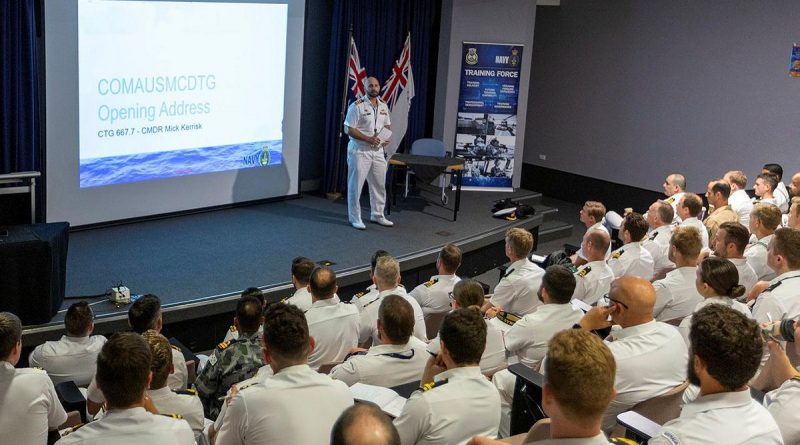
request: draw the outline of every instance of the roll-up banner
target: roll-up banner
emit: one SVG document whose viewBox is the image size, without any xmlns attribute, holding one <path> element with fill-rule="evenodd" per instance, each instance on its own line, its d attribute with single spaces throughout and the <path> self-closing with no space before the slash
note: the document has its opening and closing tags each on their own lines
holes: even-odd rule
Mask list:
<svg viewBox="0 0 800 445">
<path fill-rule="evenodd" d="M 512 190 L 516 144 L 517 113 L 523 45 L 470 42 L 463 42 L 461 77 L 455 143 L 455 155 L 465 159 L 465 170 L 463 180 L 463 189 L 506 191 Z"/>
</svg>

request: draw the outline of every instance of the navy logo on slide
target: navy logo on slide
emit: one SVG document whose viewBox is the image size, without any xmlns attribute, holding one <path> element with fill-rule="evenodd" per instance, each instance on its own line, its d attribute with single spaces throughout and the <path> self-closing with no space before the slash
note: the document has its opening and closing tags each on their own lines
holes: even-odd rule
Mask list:
<svg viewBox="0 0 800 445">
<path fill-rule="evenodd" d="M 468 51 L 466 55 L 465 60 L 468 65 L 474 65 L 478 63 L 478 58 L 477 49 L 475 48 L 468 48 Z"/>
<path fill-rule="evenodd" d="M 512 48 L 511 53 L 511 57 L 510 62 L 511 66 L 516 67 L 519 63 L 519 52 L 517 48 Z"/>
<path fill-rule="evenodd" d="M 260 158 L 260 165 L 265 166 L 269 165 L 270 159 L 270 157 L 269 146 L 265 144 L 265 145 L 262 146 L 262 152 Z"/>
</svg>

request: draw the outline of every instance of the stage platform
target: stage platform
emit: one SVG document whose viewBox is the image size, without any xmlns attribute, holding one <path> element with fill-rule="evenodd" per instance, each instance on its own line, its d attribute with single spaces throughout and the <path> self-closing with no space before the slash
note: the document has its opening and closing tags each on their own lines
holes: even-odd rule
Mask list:
<svg viewBox="0 0 800 445">
<path fill-rule="evenodd" d="M 541 242 L 539 231 L 544 221 L 558 210 L 541 205 L 541 194 L 525 190 L 512 193 L 463 191 L 458 221 L 452 222 L 452 210 L 435 202 L 436 196 L 410 197 L 393 207 L 390 216 L 396 227 L 388 228 L 368 223 L 365 231 L 354 230 L 347 221 L 345 200 L 331 201 L 315 195 L 305 195 L 301 198 L 81 231 L 71 232 L 67 270 L 67 297 L 98 295 L 121 282 L 135 294 L 151 293 L 160 296 L 164 308 L 165 334 L 178 336 L 193 350 L 206 349 L 219 341 L 230 322 L 240 290 L 251 286 L 261 288 L 270 301 L 291 295 L 290 264 L 294 257 L 302 255 L 317 261 L 331 261 L 338 276 L 341 297 L 344 301 L 367 286 L 370 255 L 378 249 L 385 249 L 400 260 L 404 283 L 411 287 L 435 274 L 434 263 L 439 249 L 446 243 L 458 244 L 464 252 L 464 262 L 458 274 L 471 277 L 484 273 L 507 261 L 503 253 L 504 231 L 516 226 L 531 230 Z M 104 298 L 85 298 L 92 303 L 96 316 L 96 333 L 107 334 L 127 329 L 127 306 L 116 306 Z M 27 348 L 63 335 L 63 312 L 75 299 L 64 300 L 61 311 L 49 324 L 25 327 L 23 343 Z M 508 197 L 537 207 L 537 215 L 524 220 L 508 221 L 494 218 L 490 212 L 493 202 Z M 571 225 L 550 222 L 545 234 L 552 239 L 571 232 Z M 192 331 L 192 341 L 180 337 L 187 331 Z"/>
</svg>

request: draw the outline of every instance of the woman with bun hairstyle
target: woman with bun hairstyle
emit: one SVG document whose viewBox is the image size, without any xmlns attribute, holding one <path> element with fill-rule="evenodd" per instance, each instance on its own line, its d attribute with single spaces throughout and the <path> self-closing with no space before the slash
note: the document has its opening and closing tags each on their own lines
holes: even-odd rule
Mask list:
<svg viewBox="0 0 800 445">
<path fill-rule="evenodd" d="M 739 284 L 739 275 L 736 267 L 730 260 L 717 257 L 707 257 L 696 267 L 696 290 L 703 296 L 704 300 L 695 307 L 693 313 L 710 304 L 723 304 L 744 314 L 748 317 L 753 318 L 750 309 L 744 304 L 735 300 L 745 294 L 745 287 Z M 679 330 L 689 345 L 688 337 L 691 324 L 692 314 L 682 320 L 679 326 Z"/>
</svg>

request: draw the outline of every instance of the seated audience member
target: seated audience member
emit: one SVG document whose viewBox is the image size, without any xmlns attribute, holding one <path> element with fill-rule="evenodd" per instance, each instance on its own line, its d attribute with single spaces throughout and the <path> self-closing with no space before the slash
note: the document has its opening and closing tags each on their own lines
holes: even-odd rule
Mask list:
<svg viewBox="0 0 800 445">
<path fill-rule="evenodd" d="M 800 343 L 796 340 L 800 339 L 800 325 L 793 320 L 789 319 L 772 323 L 773 337 L 779 338 L 788 342 L 786 352 L 776 340 L 767 341 L 769 352 L 769 357 L 753 386 L 762 391 L 769 391 L 764 398 L 763 403 L 777 423 L 785 444 L 795 444 L 800 443 L 800 373 L 792 364 L 787 354 L 788 349 L 794 352 L 795 356 L 800 356 Z"/>
<path fill-rule="evenodd" d="M 295 290 L 294 294 L 285 301 L 285 303 L 294 305 L 303 311 L 307 311 L 312 306 L 312 299 L 311 294 L 308 288 L 310 276 L 315 267 L 314 262 L 307 258 L 303 257 L 298 257 L 292 260 L 291 275 L 291 280 Z"/>
<path fill-rule="evenodd" d="M 394 421 L 403 445 L 422 444 L 452 444 L 465 442 L 474 435 L 496 436 L 500 419 L 500 398 L 494 387 L 481 373 L 479 363 L 486 341 L 486 324 L 479 311 L 474 309 L 457 309 L 446 316 L 440 330 L 440 355 L 428 359 L 421 381 L 422 387 L 410 396 L 401 413 Z"/>
<path fill-rule="evenodd" d="M 638 276 L 650 280 L 654 272 L 654 264 L 653 257 L 647 249 L 643 248 L 641 242 L 647 233 L 648 225 L 642 215 L 637 213 L 629 213 L 623 220 L 619 233 L 620 239 L 623 242 L 623 246 L 613 252 L 608 260 L 608 264 L 612 270 L 616 278 L 623 276 Z"/>
<path fill-rule="evenodd" d="M 686 377 L 687 347 L 676 327 L 655 320 L 652 313 L 656 298 L 654 286 L 645 279 L 634 277 L 623 277 L 613 281 L 609 294 L 610 306 L 593 308 L 580 320 L 580 326 L 588 331 L 609 327 L 607 319 L 610 314 L 613 323 L 622 329 L 612 329 L 607 345 L 614 356 L 617 368 L 615 384 L 616 396 L 607 409 L 603 421 L 603 429 L 611 429 L 616 423 L 616 416 L 642 401 L 661 395 L 682 384 Z"/>
<path fill-rule="evenodd" d="M 312 370 L 307 364 L 307 358 L 314 345 L 314 341 L 309 335 L 308 326 L 302 311 L 293 305 L 273 304 L 266 308 L 263 331 L 262 352 L 274 375 L 257 379 L 248 384 L 240 384 L 216 422 L 219 426 L 215 445 L 244 444 L 262 445 L 291 443 L 302 444 L 323 444 L 329 441 L 332 427 L 342 412 L 353 404 L 353 398 L 346 384 Z"/>
<path fill-rule="evenodd" d="M 454 286 L 460 279 L 456 274 L 456 272 L 461 263 L 462 254 L 461 249 L 452 244 L 447 244 L 440 251 L 436 261 L 437 275 L 431 277 L 430 280 L 414 288 L 409 294 L 412 297 L 418 302 L 422 309 L 424 314 L 433 313 L 445 313 L 450 311 L 450 294 Z"/>
<path fill-rule="evenodd" d="M 414 313 L 410 303 L 400 296 L 390 295 L 384 297 L 380 305 L 377 328 L 383 344 L 373 346 L 368 350 L 362 350 L 348 357 L 345 362 L 334 367 L 330 373 L 331 377 L 344 382 L 351 386 L 357 382 L 386 387 L 392 387 L 417 381 L 421 375 L 428 357 L 426 343 L 412 336 L 414 324 Z"/>
<path fill-rule="evenodd" d="M 663 201 L 656 201 L 649 207 L 646 218 L 650 231 L 647 237 L 642 243 L 642 246 L 650 252 L 654 262 L 654 279 L 659 279 L 664 277 L 668 271 L 673 269 L 676 266 L 668 259 L 669 243 L 674 226 L 671 223 L 674 216 L 674 210 L 672 206 Z"/>
<path fill-rule="evenodd" d="M 363 311 L 364 305 L 372 303 L 377 298 L 379 293 L 373 279 L 375 269 L 377 265 L 377 261 L 382 257 L 392 257 L 389 253 L 384 250 L 377 250 L 371 257 L 369 274 L 370 280 L 374 282 L 368 286 L 364 291 L 357 293 L 352 297 L 351 302 L 353 304 L 358 308 L 359 312 Z"/>
<path fill-rule="evenodd" d="M 509 356 L 515 357 L 523 364 L 535 370 L 539 370 L 541 362 L 547 352 L 547 345 L 551 338 L 559 331 L 572 328 L 583 317 L 583 312 L 570 304 L 576 283 L 574 276 L 566 267 L 557 265 L 548 267 L 543 278 L 538 294 L 543 304 L 534 313 L 526 315 L 516 322 L 505 334 L 505 346 Z M 506 369 L 493 374 L 492 382 L 501 394 L 501 414 L 500 435 L 504 437 L 510 435 L 510 417 L 516 376 Z"/>
<path fill-rule="evenodd" d="M 309 353 L 308 363 L 311 368 L 316 370 L 322 364 L 341 361 L 358 344 L 359 312 L 353 305 L 342 303 L 336 295 L 338 289 L 335 272 L 327 267 L 318 267 L 312 273 L 309 280 L 309 287 L 311 291 L 313 304 L 305 313 L 310 335 L 315 339 L 315 348 Z"/>
<path fill-rule="evenodd" d="M 706 196 L 710 206 L 708 214 L 703 223 L 708 232 L 709 240 L 713 240 L 720 225 L 727 222 L 738 222 L 738 216 L 728 203 L 728 200 L 731 192 L 729 184 L 721 179 L 713 179 L 708 185 Z"/>
<path fill-rule="evenodd" d="M 668 197 L 662 201 L 672 206 L 673 210 L 673 220 L 669 221 L 669 224 L 678 224 L 682 222 L 682 218 L 677 210 L 678 205 L 685 194 L 686 186 L 686 181 L 684 175 L 676 173 L 668 175 L 663 185 L 664 193 Z"/>
<path fill-rule="evenodd" d="M 253 297 L 244 297 L 237 302 L 236 312 L 234 323 L 240 333 L 239 339 L 221 343 L 216 347 L 203 370 L 199 373 L 195 382 L 195 386 L 205 408 L 205 413 L 208 418 L 215 419 L 219 413 L 222 402 L 219 398 L 227 393 L 231 385 L 253 376 L 264 363 L 259 342 L 258 327 L 263 320 L 260 301 Z"/>
<path fill-rule="evenodd" d="M 787 222 L 786 227 L 794 229 L 800 229 L 800 197 L 796 196 L 791 198 L 791 205 L 789 209 Z"/>
<path fill-rule="evenodd" d="M 608 233 L 608 229 L 604 224 L 604 216 L 606 213 L 606 208 L 602 203 L 595 201 L 586 201 L 579 214 L 579 219 L 587 228 L 586 233 L 595 230 L 602 230 Z M 582 265 L 589 261 L 581 247 L 577 252 L 570 257 L 570 261 L 576 266 Z M 606 255 L 610 254 L 610 244 Z"/>
<path fill-rule="evenodd" d="M 53 383 L 45 371 L 29 368 L 14 368 L 20 358 L 22 350 L 21 336 L 22 330 L 20 319 L 15 315 L 8 312 L 0 312 L 0 431 L 6 441 L 22 444 L 43 445 L 48 442 L 48 431 L 56 432 L 57 428 L 67 420 L 67 415 L 58 398 Z"/>
<path fill-rule="evenodd" d="M 202 434 L 204 426 L 204 412 L 202 403 L 196 392 L 192 390 L 174 392 L 166 385 L 167 377 L 173 370 L 172 362 L 171 345 L 167 338 L 153 330 L 149 330 L 141 335 L 149 346 L 152 358 L 151 363 L 151 377 L 149 388 L 146 393 L 159 413 L 180 415 L 185 419 L 197 437 Z"/>
<path fill-rule="evenodd" d="M 745 294 L 748 294 L 758 280 L 757 275 L 744 256 L 744 250 L 748 244 L 749 236 L 748 230 L 741 224 L 732 222 L 728 222 L 720 225 L 715 237 L 712 242 L 712 251 L 717 257 L 729 260 L 737 268 L 739 279 L 739 284 L 745 287 Z"/>
<path fill-rule="evenodd" d="M 103 347 L 97 359 L 96 383 L 105 396 L 107 405 L 107 412 L 105 416 L 78 429 L 58 441 L 59 445 L 114 443 L 159 444 L 195 444 L 195 437 L 188 423 L 182 419 L 177 419 L 169 416 L 155 415 L 145 410 L 146 391 L 151 374 L 151 353 L 148 345 L 141 335 L 133 333 L 121 333 L 109 339 Z"/>
<path fill-rule="evenodd" d="M 776 230 L 779 226 L 781 222 L 781 214 L 778 208 L 772 204 L 767 204 L 757 203 L 753 208 L 750 218 L 749 227 L 751 234 L 755 237 L 755 241 L 750 244 L 745 250 L 744 255 L 748 262 L 757 274 L 759 280 L 769 281 L 775 277 L 775 273 L 767 263 L 767 248 Z"/>
<path fill-rule="evenodd" d="M 778 206 L 782 213 L 787 213 L 789 206 L 789 193 L 785 185 L 782 181 L 783 173 L 783 169 L 781 165 L 774 163 L 768 163 L 763 166 L 761 172 L 763 174 L 770 174 L 775 177 L 777 184 L 773 191 L 773 195 L 776 202 L 774 203 Z"/>
<path fill-rule="evenodd" d="M 698 293 L 695 285 L 696 275 L 695 271 L 698 261 L 698 257 L 702 248 L 700 234 L 696 227 L 690 226 L 678 226 L 673 232 L 670 244 L 669 259 L 676 264 L 676 269 L 668 273 L 664 279 L 653 282 L 656 294 L 656 299 L 654 307 L 654 316 L 659 321 L 667 321 L 680 319 L 690 314 L 702 300 L 702 296 Z"/>
<path fill-rule="evenodd" d="M 345 410 L 333 426 L 330 445 L 401 445 L 399 435 L 390 418 L 376 405 L 370 402 L 360 402 Z"/>
<path fill-rule="evenodd" d="M 758 199 L 757 203 L 770 204 L 777 206 L 778 207 L 777 201 L 774 196 L 774 191 L 778 183 L 777 177 L 769 173 L 765 174 L 763 173 L 758 175 L 755 181 L 754 188 L 754 193 Z"/>
<path fill-rule="evenodd" d="M 359 345 L 369 345 L 370 338 L 373 345 L 378 345 L 382 343 L 377 330 L 377 324 L 379 308 L 383 298 L 388 295 L 398 295 L 406 299 L 413 308 L 415 321 L 413 335 L 423 341 L 428 341 L 423 312 L 418 302 L 409 296 L 400 282 L 400 269 L 398 261 L 389 255 L 378 257 L 372 278 L 378 292 L 376 298 L 364 302 L 359 318 L 359 332 L 358 341 Z"/>
<path fill-rule="evenodd" d="M 480 361 L 481 372 L 486 375 L 490 375 L 497 371 L 507 367 L 506 352 L 504 342 L 504 329 L 498 326 L 510 327 L 518 317 L 498 311 L 493 319 L 486 319 L 487 330 L 486 345 Z M 452 310 L 463 308 L 479 308 L 484 300 L 484 293 L 482 285 L 478 281 L 471 279 L 465 279 L 458 282 L 453 289 Z M 436 357 L 440 352 L 439 336 L 431 340 L 427 347 L 428 353 Z"/>
<path fill-rule="evenodd" d="M 528 231 L 521 228 L 511 228 L 506 231 L 505 242 L 505 254 L 511 263 L 496 287 L 488 302 L 483 308 L 484 312 L 492 307 L 520 316 L 533 312 L 540 303 L 535 295 L 544 272 L 540 267 L 530 261 L 529 257 L 533 247 L 533 235 Z"/>
<path fill-rule="evenodd" d="M 790 185 L 788 189 L 790 197 L 800 196 L 800 171 L 792 176 Z"/>
<path fill-rule="evenodd" d="M 745 294 L 744 286 L 738 284 L 739 278 L 737 269 L 729 260 L 716 257 L 709 257 L 702 261 L 696 269 L 696 287 L 699 294 L 703 297 L 703 301 L 696 305 L 693 314 L 709 304 L 720 304 L 734 309 L 752 319 L 751 310 L 744 304 L 735 300 Z M 692 319 L 691 313 L 681 321 L 679 328 L 687 343 L 689 342 L 689 331 Z"/>
<path fill-rule="evenodd" d="M 133 331 L 139 334 L 151 329 L 160 333 L 163 326 L 163 321 L 160 300 L 157 296 L 148 293 L 132 304 L 128 312 L 128 318 L 129 324 Z M 187 388 L 188 372 L 183 354 L 178 347 L 174 346 L 172 348 L 174 372 L 168 378 L 168 386 L 175 390 L 182 390 Z"/>
<path fill-rule="evenodd" d="M 732 209 L 737 213 L 740 223 L 747 227 L 749 226 L 750 217 L 750 213 L 753 207 L 753 203 L 745 190 L 747 183 L 747 176 L 741 171 L 729 171 L 724 175 L 723 180 L 729 183 L 731 190 L 728 202 Z"/>
<path fill-rule="evenodd" d="M 614 279 L 614 272 L 605 260 L 606 254 L 610 241 L 608 233 L 604 230 L 588 230 L 582 239 L 581 248 L 589 262 L 579 267 L 574 271 L 576 286 L 573 298 L 581 300 L 590 305 L 595 303 L 608 292 L 611 283 Z"/>
<path fill-rule="evenodd" d="M 580 330 L 565 330 L 556 334 L 549 342 L 544 370 L 545 381 L 542 393 L 542 409 L 550 420 L 551 439 L 531 443 L 546 445 L 604 445 L 611 444 L 601 430 L 601 420 L 610 402 L 615 396 L 614 384 L 616 371 L 615 359 L 608 347 L 596 335 Z M 475 437 L 468 443 L 474 445 L 499 445 L 505 443 L 481 437 Z"/>
<path fill-rule="evenodd" d="M 694 314 L 689 335 L 691 352 L 687 369 L 689 382 L 700 387 L 700 397 L 682 407 L 681 416 L 664 424 L 660 433 L 649 441 L 650 445 L 691 444 L 784 444 L 778 426 L 765 408 L 752 399 L 747 384 L 759 368 L 763 345 L 759 326 L 740 312 L 724 305 L 710 304 Z"/>
<path fill-rule="evenodd" d="M 677 208 L 678 212 L 682 219 L 680 226 L 685 227 L 695 227 L 701 236 L 702 248 L 708 248 L 709 244 L 709 237 L 708 232 L 704 224 L 698 220 L 698 217 L 702 211 L 703 207 L 701 198 L 697 195 L 693 193 L 685 193 Z"/>
<path fill-rule="evenodd" d="M 91 335 L 94 328 L 94 317 L 91 307 L 84 301 L 70 305 L 65 315 L 64 322 L 67 334 L 62 336 L 59 341 L 48 341 L 36 347 L 28 358 L 30 366 L 44 369 L 55 384 L 67 381 L 72 381 L 79 386 L 87 386 L 91 381 L 96 369 L 95 365 L 97 356 L 107 339 L 101 335 Z"/>
<path fill-rule="evenodd" d="M 251 287 L 244 290 L 241 295 L 240 298 L 250 297 L 254 297 L 259 299 L 263 308 L 265 307 L 266 301 L 263 293 L 259 288 Z M 230 325 L 223 342 L 239 339 L 239 331 L 235 325 Z M 258 333 L 261 334 L 261 326 L 259 326 Z"/>
<path fill-rule="evenodd" d="M 800 263 L 800 231 L 794 229 L 782 228 L 776 231 L 769 244 L 767 261 L 777 276 L 770 281 L 767 288 L 756 299 L 753 308 L 753 316 L 760 323 L 777 320 L 800 317 Z"/>
</svg>

